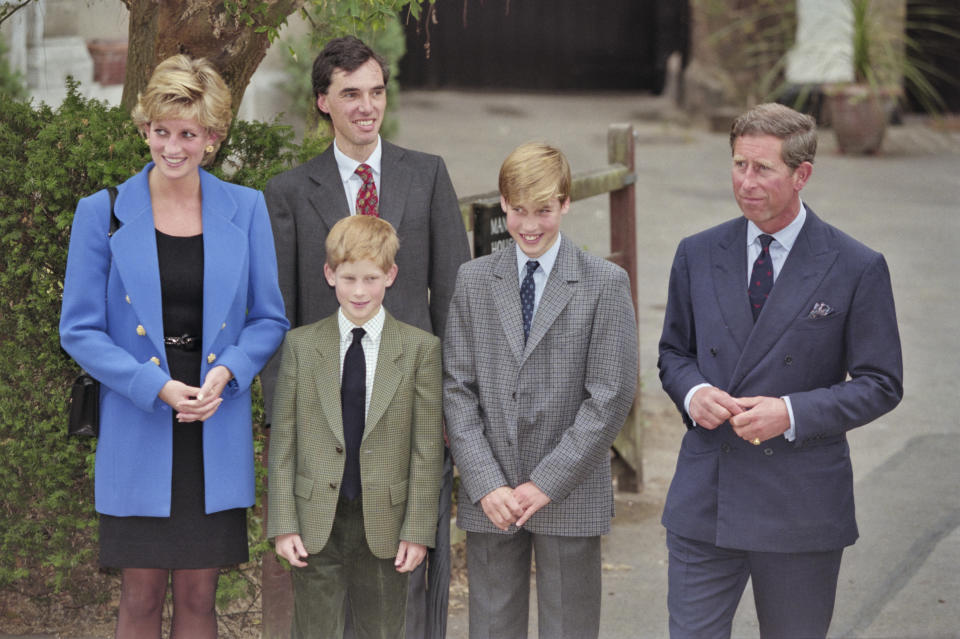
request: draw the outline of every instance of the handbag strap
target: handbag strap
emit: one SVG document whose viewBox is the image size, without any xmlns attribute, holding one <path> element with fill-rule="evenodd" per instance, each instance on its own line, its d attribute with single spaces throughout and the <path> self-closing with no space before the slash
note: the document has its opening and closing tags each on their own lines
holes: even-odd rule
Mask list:
<svg viewBox="0 0 960 639">
<path fill-rule="evenodd" d="M 121 225 L 121 223 L 115 213 L 115 202 L 118 192 L 116 185 L 107 187 L 110 200 L 110 222 L 108 234 L 108 238 L 112 236 Z"/>
</svg>

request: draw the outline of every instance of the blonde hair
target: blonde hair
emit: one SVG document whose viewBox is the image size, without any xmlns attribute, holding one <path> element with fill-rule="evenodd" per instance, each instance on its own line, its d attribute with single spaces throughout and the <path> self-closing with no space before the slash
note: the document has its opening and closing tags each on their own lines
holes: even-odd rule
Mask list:
<svg viewBox="0 0 960 639">
<path fill-rule="evenodd" d="M 354 262 L 367 259 L 375 263 L 385 272 L 389 271 L 395 263 L 395 258 L 399 245 L 399 239 L 393 226 L 388 222 L 375 216 L 365 215 L 354 215 L 339 220 L 329 231 L 326 241 L 326 264 L 335 271 L 343 262 Z"/>
<path fill-rule="evenodd" d="M 161 61 L 154 70 L 144 91 L 138 95 L 138 101 L 131 114 L 134 123 L 141 129 L 154 121 L 166 119 L 185 119 L 194 121 L 216 137 L 215 148 L 223 141 L 232 118 L 230 91 L 220 75 L 212 64 L 204 58 L 193 59 L 183 54 L 178 54 Z"/>
<path fill-rule="evenodd" d="M 561 150 L 544 143 L 536 142 L 529 142 L 519 146 L 511 152 L 502 164 L 499 175 L 499 191 L 507 202 L 514 203 L 529 201 L 539 204 L 544 204 L 556 197 L 562 204 L 570 197 L 571 179 L 570 165 Z"/>
</svg>

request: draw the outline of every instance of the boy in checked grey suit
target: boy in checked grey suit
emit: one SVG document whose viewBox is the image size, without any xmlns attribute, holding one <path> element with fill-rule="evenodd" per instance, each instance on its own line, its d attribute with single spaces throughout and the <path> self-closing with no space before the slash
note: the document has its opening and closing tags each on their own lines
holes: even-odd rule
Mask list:
<svg viewBox="0 0 960 639">
<path fill-rule="evenodd" d="M 570 207 L 570 167 L 560 150 L 537 142 L 517 147 L 502 164 L 499 181 L 502 207 L 515 245 L 463 265 L 459 270 L 444 337 L 444 410 L 451 449 L 461 477 L 457 522 L 467 532 L 470 638 L 527 636 L 531 551 L 536 555 L 539 634 L 546 639 L 598 637 L 601 591 L 600 535 L 608 533 L 614 506 L 608 452 L 632 405 L 637 383 L 637 333 L 628 277 L 618 266 L 583 252 L 559 232 L 560 220 Z"/>
<path fill-rule="evenodd" d="M 385 292 L 397 275 L 397 236 L 390 223 L 372 216 L 353 216 L 336 222 L 327 237 L 324 273 L 340 304 L 339 310 L 321 321 L 291 330 L 284 341 L 275 395 L 269 463 L 269 499 L 268 536 L 276 539 L 276 552 L 291 563 L 294 589 L 293 637 L 342 637 L 345 623 L 344 602 L 349 595 L 354 632 L 358 638 L 404 638 L 408 575 L 424 560 L 428 547 L 434 546 L 443 454 L 440 340 L 429 333 L 396 320 L 381 307 Z"/>
</svg>

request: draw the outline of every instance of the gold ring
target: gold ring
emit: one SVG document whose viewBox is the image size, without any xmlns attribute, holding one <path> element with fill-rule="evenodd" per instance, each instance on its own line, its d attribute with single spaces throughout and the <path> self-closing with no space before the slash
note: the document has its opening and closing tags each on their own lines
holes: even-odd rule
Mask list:
<svg viewBox="0 0 960 639">
<path fill-rule="evenodd" d="M 754 439 L 750 440 L 750 444 L 751 443 L 756 446 L 758 446 L 761 444 L 761 440 L 760 439 L 755 437 Z"/>
</svg>

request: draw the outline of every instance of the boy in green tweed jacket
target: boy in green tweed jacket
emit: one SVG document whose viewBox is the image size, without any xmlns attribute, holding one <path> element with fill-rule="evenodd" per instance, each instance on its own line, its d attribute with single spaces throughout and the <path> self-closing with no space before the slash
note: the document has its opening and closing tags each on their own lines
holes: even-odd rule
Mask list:
<svg viewBox="0 0 960 639">
<path fill-rule="evenodd" d="M 273 407 L 269 463 L 268 537 L 275 538 L 276 552 L 293 566 L 294 606 L 293 637 L 342 637 L 344 623 L 344 598 L 350 597 L 353 624 L 357 637 L 403 637 L 408 573 L 421 563 L 435 539 L 442 459 L 441 359 L 439 339 L 393 318 L 382 307 L 383 296 L 396 277 L 397 236 L 391 224 L 377 217 L 357 215 L 340 220 L 327 235 L 324 274 L 341 304 L 338 312 L 320 321 L 289 331 L 284 342 Z"/>
</svg>

